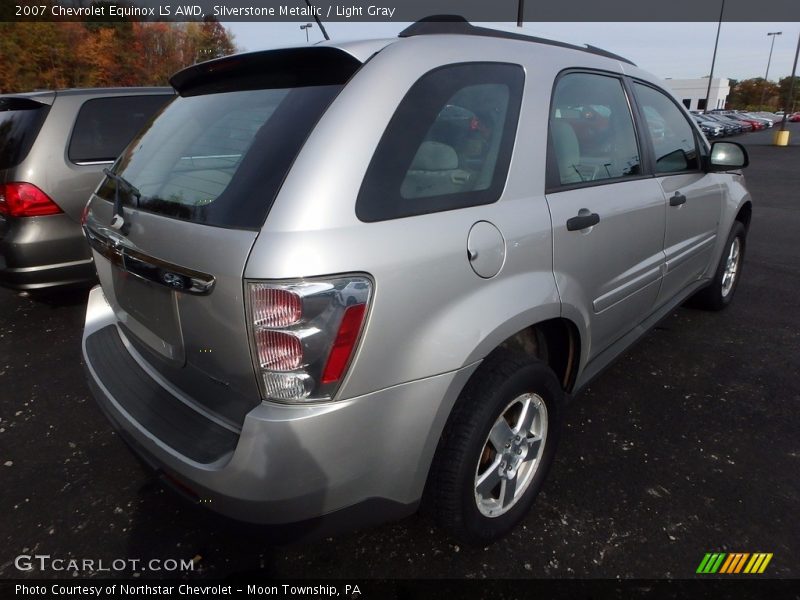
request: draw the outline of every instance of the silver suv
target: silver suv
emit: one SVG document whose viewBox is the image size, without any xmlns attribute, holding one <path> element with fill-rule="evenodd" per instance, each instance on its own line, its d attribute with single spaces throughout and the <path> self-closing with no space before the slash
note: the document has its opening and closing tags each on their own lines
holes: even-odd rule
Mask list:
<svg viewBox="0 0 800 600">
<path fill-rule="evenodd" d="M 258 523 L 364 524 L 409 515 L 425 497 L 442 525 L 461 539 L 486 542 L 506 533 L 527 514 L 553 460 L 566 401 L 668 312 L 691 296 L 712 310 L 730 303 L 740 274 L 752 204 L 739 169 L 748 163 L 743 147 L 721 141 L 710 146 L 688 113 L 654 78 L 624 59 L 592 47 L 578 47 L 455 23 L 422 21 L 393 39 L 275 50 L 225 58 L 187 68 L 171 80 L 180 95 L 134 140 L 90 201 L 84 224 L 102 284 L 91 292 L 82 347 L 90 385 L 100 405 L 134 450 L 184 492 L 219 513 Z"/>
</svg>

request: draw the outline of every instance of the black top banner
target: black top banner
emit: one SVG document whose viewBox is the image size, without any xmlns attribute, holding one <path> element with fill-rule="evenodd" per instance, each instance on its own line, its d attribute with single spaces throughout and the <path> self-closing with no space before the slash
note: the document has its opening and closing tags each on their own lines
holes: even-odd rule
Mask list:
<svg viewBox="0 0 800 600">
<path fill-rule="evenodd" d="M 708 0 L 577 0 L 558 2 L 549 0 L 354 0 L 339 2 L 326 0 L 186 0 L 4 0 L 0 21 L 82 21 L 86 20 L 191 21 L 200 20 L 265 22 L 270 21 L 306 21 L 317 18 L 328 22 L 367 22 L 374 21 L 413 22 L 432 15 L 457 15 L 474 22 L 517 22 L 520 16 L 524 22 L 714 22 L 721 20 L 728 22 L 785 22 L 800 21 L 800 1 L 796 0 Z"/>
</svg>

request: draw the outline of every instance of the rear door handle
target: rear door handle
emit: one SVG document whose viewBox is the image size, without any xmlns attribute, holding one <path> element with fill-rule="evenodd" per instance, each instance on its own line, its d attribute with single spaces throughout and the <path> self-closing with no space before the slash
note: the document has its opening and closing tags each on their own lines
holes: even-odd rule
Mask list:
<svg viewBox="0 0 800 600">
<path fill-rule="evenodd" d="M 675 194 L 671 197 L 669 202 L 670 206 L 678 206 L 684 204 L 687 200 L 686 196 L 679 192 L 675 192 Z"/>
<path fill-rule="evenodd" d="M 576 231 L 583 230 L 598 224 L 600 220 L 598 213 L 591 213 L 589 214 L 580 214 L 567 220 L 566 226 L 568 231 Z"/>
</svg>

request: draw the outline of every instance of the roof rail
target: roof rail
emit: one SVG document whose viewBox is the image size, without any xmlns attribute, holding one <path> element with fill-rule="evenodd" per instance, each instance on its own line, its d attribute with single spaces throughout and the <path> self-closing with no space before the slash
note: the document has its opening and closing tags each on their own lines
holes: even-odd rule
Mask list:
<svg viewBox="0 0 800 600">
<path fill-rule="evenodd" d="M 474 26 L 460 15 L 433 15 L 419 20 L 399 33 L 397 37 L 411 37 L 421 35 L 444 34 L 451 34 L 468 35 L 516 40 L 548 45 L 571 49 L 606 57 L 636 66 L 631 60 L 591 45 L 579 46 L 567 43 L 531 36 L 487 28 Z"/>
</svg>

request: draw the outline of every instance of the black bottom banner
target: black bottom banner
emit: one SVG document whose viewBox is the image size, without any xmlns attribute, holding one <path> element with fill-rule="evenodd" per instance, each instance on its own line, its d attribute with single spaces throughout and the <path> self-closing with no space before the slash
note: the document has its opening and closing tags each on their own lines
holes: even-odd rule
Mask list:
<svg viewBox="0 0 800 600">
<path fill-rule="evenodd" d="M 585 579 L 555 580 L 356 580 L 307 581 L 259 580 L 246 581 L 235 579 L 196 582 L 159 580 L 72 580 L 8 580 L 0 582 L 0 598 L 45 598 L 50 599 L 73 598 L 228 598 L 300 598 L 399 599 L 434 598 L 442 600 L 466 600 L 475 599 L 508 600 L 529 598 L 582 600 L 655 598 L 660 599 L 706 599 L 713 600 L 740 599 L 800 600 L 800 580 L 741 580 L 719 579 L 667 580 L 589 580 Z"/>
</svg>

